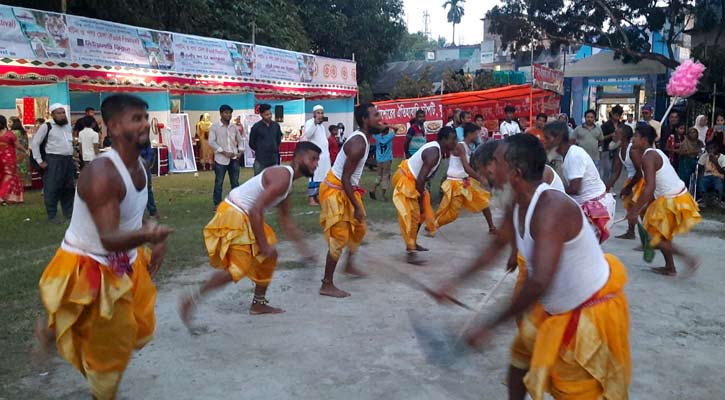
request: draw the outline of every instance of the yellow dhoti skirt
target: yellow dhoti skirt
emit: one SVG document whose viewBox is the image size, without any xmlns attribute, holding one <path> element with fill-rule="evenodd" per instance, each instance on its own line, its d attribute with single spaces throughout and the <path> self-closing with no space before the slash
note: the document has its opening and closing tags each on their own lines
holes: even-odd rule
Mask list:
<svg viewBox="0 0 725 400">
<path fill-rule="evenodd" d="M 218 207 L 216 213 L 212 219 L 205 227 L 203 231 L 204 240 L 211 266 L 217 269 L 227 270 L 235 283 L 246 277 L 256 284 L 266 287 L 271 282 L 277 261 L 276 257 L 266 257 L 260 254 L 260 249 L 251 227 L 248 215 L 225 200 Z M 273 245 L 278 241 L 271 227 L 265 223 L 264 228 L 266 238 L 269 245 Z"/>
<path fill-rule="evenodd" d="M 517 276 L 514 289 L 513 300 L 519 295 L 525 281 L 528 275 L 526 267 L 526 259 L 519 253 L 517 253 Z"/>
<path fill-rule="evenodd" d="M 320 222 L 329 250 L 330 255 L 335 259 L 339 259 L 345 247 L 353 255 L 364 239 L 367 228 L 365 220 L 361 223 L 354 218 L 354 206 L 342 188 L 342 183 L 330 170 L 325 179 L 320 185 L 319 195 L 320 211 Z M 355 198 L 361 206 L 365 216 L 365 211 L 362 199 L 362 192 L 359 188 L 355 188 Z"/>
<path fill-rule="evenodd" d="M 692 227 L 701 221 L 701 216 L 699 212 L 699 207 L 690 194 L 685 189 L 682 194 L 672 197 L 662 196 L 655 199 L 648 207 L 644 217 L 643 224 L 651 239 L 650 243 L 653 247 L 658 245 L 663 240 L 672 241 L 675 235 L 687 233 Z"/>
<path fill-rule="evenodd" d="M 416 188 L 416 180 L 408 166 L 408 160 L 403 160 L 400 164 L 398 169 L 392 178 L 393 190 L 392 200 L 398 212 L 398 220 L 402 236 L 408 250 L 413 250 L 416 248 L 418 232 L 420 223 L 425 223 L 428 231 L 432 234 L 436 233 L 435 217 L 431 204 L 429 191 L 425 190 L 423 198 L 423 210 L 421 210 L 419 201 L 420 195 Z"/>
<path fill-rule="evenodd" d="M 631 370 L 629 339 L 629 321 L 627 301 L 623 290 L 627 279 L 624 265 L 614 255 L 606 254 L 610 269 L 610 277 L 604 287 L 589 300 L 576 309 L 562 314 L 549 315 L 539 303 L 521 317 L 519 332 L 512 346 L 511 366 L 528 371 L 524 379 L 527 390 L 534 400 L 542 400 L 546 391 L 556 399 L 573 400 L 596 400 L 600 399 L 617 400 L 627 399 Z"/>
<path fill-rule="evenodd" d="M 636 200 L 634 199 L 635 193 L 635 188 L 639 187 L 642 180 L 641 178 L 636 185 L 635 184 L 630 195 L 622 195 L 621 197 L 624 209 L 628 211 L 630 209 L 636 204 Z M 627 178 L 624 184 L 626 186 L 631 183 L 631 178 Z M 641 192 L 641 187 L 639 189 Z M 637 192 L 637 197 L 639 194 Z"/>
<path fill-rule="evenodd" d="M 632 189 L 632 194 L 631 199 L 632 205 L 636 204 L 644 188 L 645 184 L 644 178 L 642 178 L 636 183 Z"/>
<path fill-rule="evenodd" d="M 154 307 L 156 298 L 156 289 L 147 271 L 149 258 L 140 247 L 130 274 L 117 275 L 108 267 L 85 255 L 76 254 L 60 248 L 44 271 L 39 283 L 40 296 L 48 314 L 48 327 L 55 331 L 57 348 L 60 355 L 69 362 L 85 376 L 93 396 L 99 399 L 113 399 L 134 349 L 139 349 L 151 340 L 155 327 Z"/>
<path fill-rule="evenodd" d="M 440 227 L 452 222 L 457 218 L 462 208 L 473 213 L 478 213 L 489 207 L 489 203 L 491 194 L 480 186 L 479 182 L 474 179 L 467 178 L 462 180 L 450 179 L 445 180 L 441 186 L 443 193 L 443 197 L 439 206 L 436 212 L 435 221 L 436 226 Z"/>
</svg>

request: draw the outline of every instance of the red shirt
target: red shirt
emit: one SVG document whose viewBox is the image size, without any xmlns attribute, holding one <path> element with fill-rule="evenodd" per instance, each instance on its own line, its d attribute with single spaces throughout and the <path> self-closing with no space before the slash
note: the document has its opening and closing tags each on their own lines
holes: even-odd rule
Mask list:
<svg viewBox="0 0 725 400">
<path fill-rule="evenodd" d="M 336 138 L 332 135 L 328 135 L 328 146 L 330 155 L 331 163 L 334 164 L 336 158 L 339 152 L 339 145 Z"/>
</svg>

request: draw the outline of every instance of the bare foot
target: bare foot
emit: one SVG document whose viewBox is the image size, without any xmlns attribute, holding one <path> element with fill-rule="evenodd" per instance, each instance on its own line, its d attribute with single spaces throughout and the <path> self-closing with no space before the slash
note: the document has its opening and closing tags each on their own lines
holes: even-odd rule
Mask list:
<svg viewBox="0 0 725 400">
<path fill-rule="evenodd" d="M 698 269 L 700 265 L 700 261 L 698 258 L 690 256 L 685 257 L 686 261 L 686 265 L 687 269 L 686 273 L 681 277 L 685 278 L 688 278 L 694 275 Z"/>
<path fill-rule="evenodd" d="M 196 302 L 193 295 L 188 295 L 181 298 L 179 302 L 178 311 L 180 319 L 187 329 L 191 330 L 192 328 L 191 321 L 194 308 L 195 310 Z"/>
<path fill-rule="evenodd" d="M 347 263 L 344 268 L 342 272 L 346 275 L 350 276 L 351 277 L 360 278 L 365 277 L 368 275 L 362 271 L 358 269 L 351 263 Z"/>
<path fill-rule="evenodd" d="M 651 270 L 650 271 L 661 275 L 670 276 L 676 276 L 677 274 L 676 270 L 673 266 L 672 268 L 666 267 L 654 267 L 649 269 Z"/>
<path fill-rule="evenodd" d="M 280 314 L 286 312 L 282 309 L 269 306 L 267 301 L 265 300 L 261 302 L 253 302 L 249 310 L 249 314 L 252 315 L 275 314 Z"/>
<path fill-rule="evenodd" d="M 35 327 L 34 331 L 34 335 L 37 341 L 39 353 L 48 354 L 51 352 L 53 343 L 55 340 L 55 332 L 47 327 L 47 321 L 43 318 L 38 318 Z"/>
<path fill-rule="evenodd" d="M 416 252 L 412 251 L 408 251 L 406 255 L 406 262 L 410 264 L 420 266 L 425 264 L 426 262 L 418 256 Z"/>
<path fill-rule="evenodd" d="M 313 199 L 315 198 L 310 198 L 309 202 L 309 206 L 314 207 L 319 206 L 319 204 L 318 202 Z"/>
<path fill-rule="evenodd" d="M 416 244 L 416 248 L 415 250 L 420 252 L 424 252 L 429 251 L 428 249 L 418 244 Z"/>
<path fill-rule="evenodd" d="M 632 240 L 636 238 L 634 232 L 626 232 L 626 233 L 619 235 L 614 238 L 618 239 L 621 239 Z"/>
<path fill-rule="evenodd" d="M 349 297 L 350 293 L 344 291 L 339 289 L 331 282 L 327 282 L 323 280 L 322 285 L 318 293 L 323 296 L 327 296 L 337 298 L 342 298 Z"/>
<path fill-rule="evenodd" d="M 430 232 L 426 227 L 424 231 L 424 236 L 432 238 L 435 237 L 435 233 Z"/>
</svg>

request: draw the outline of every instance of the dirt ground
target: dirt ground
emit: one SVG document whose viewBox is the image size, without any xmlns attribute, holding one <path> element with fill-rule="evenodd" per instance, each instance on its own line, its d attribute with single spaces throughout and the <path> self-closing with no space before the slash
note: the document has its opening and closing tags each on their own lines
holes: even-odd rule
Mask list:
<svg viewBox="0 0 725 400">
<path fill-rule="evenodd" d="M 135 355 L 125 375 L 119 394 L 122 399 L 449 399 L 505 399 L 504 378 L 515 324 L 504 325 L 484 351 L 452 359 L 434 339 L 444 330 L 434 330 L 431 338 L 417 337 L 410 320 L 431 328 L 460 324 L 471 314 L 463 309 L 437 305 L 424 294 L 404 284 L 388 271 L 390 264 L 432 285 L 463 266 L 483 240 L 490 240 L 481 216 L 467 215 L 442 230 L 446 237 L 457 241 L 454 245 L 441 236 L 421 239 L 423 245 L 432 248 L 427 266 L 415 267 L 402 263 L 403 244 L 396 224 L 373 225 L 358 260 L 372 275 L 365 279 L 337 278 L 338 286 L 351 292 L 353 297 L 340 300 L 317 295 L 322 269 L 279 269 L 267 295 L 273 304 L 286 308 L 287 314 L 251 317 L 247 313 L 253 286 L 247 281 L 232 285 L 207 299 L 199 307 L 195 318 L 201 334 L 191 336 L 180 322 L 176 309 L 179 296 L 210 275 L 210 268 L 204 265 L 167 281 L 158 289 L 156 339 Z M 663 277 L 650 273 L 640 254 L 632 251 L 636 242 L 611 239 L 603 247 L 621 258 L 628 267 L 629 281 L 626 290 L 629 299 L 633 366 L 630 399 L 725 399 L 722 369 L 725 358 L 725 296 L 725 265 L 722 261 L 723 224 L 705 221 L 687 236 L 677 238 L 677 243 L 700 255 L 704 262 L 697 275 L 688 280 Z M 57 357 L 44 372 L 25 378 L 24 382 L 54 398 L 87 398 L 83 377 Z M 461 290 L 461 300 L 476 305 L 504 274 L 502 258 L 495 268 L 480 275 L 475 283 Z M 509 301 L 516 277 L 508 276 L 485 310 L 491 314 Z M 430 364 L 421 344 L 439 346 L 436 353 L 448 362 Z M 294 252 L 287 243 L 279 247 L 283 267 L 294 259 Z M 311 239 L 322 258 L 325 247 L 320 235 Z M 613 229 L 616 234 L 625 228 L 619 225 Z M 654 265 L 663 262 L 659 253 Z"/>
</svg>

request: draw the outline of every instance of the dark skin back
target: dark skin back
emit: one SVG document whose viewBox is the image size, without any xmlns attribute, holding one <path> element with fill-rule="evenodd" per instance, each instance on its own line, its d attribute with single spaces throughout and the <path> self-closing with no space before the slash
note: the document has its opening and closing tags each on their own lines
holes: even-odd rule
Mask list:
<svg viewBox="0 0 725 400">
<path fill-rule="evenodd" d="M 439 149 L 432 147 L 423 151 L 421 157 L 423 164 L 416 178 L 416 189 L 420 195 L 420 199 L 422 202 L 422 198 L 425 191 L 425 184 L 427 181 L 429 176 L 440 160 L 441 155 Z"/>
<path fill-rule="evenodd" d="M 355 190 L 352 184 L 351 178 L 361 160 L 367 156 L 365 140 L 357 134 L 345 142 L 342 150 L 346 153 L 346 158 L 341 178 L 343 189 L 346 195 L 352 203 L 354 208 L 354 216 L 356 220 L 362 223 L 364 218 L 362 206 L 358 201 L 355 195 Z"/>
<path fill-rule="evenodd" d="M 663 166 L 663 161 L 661 156 L 655 151 L 650 151 L 642 156 L 642 166 L 645 182 L 643 190 L 636 203 L 629 211 L 626 218 L 632 223 L 636 223 L 637 218 L 641 209 L 653 199 L 656 186 L 655 180 L 657 171 Z"/>
</svg>

